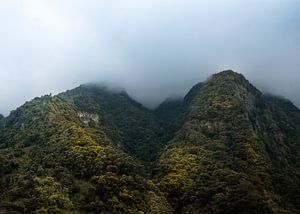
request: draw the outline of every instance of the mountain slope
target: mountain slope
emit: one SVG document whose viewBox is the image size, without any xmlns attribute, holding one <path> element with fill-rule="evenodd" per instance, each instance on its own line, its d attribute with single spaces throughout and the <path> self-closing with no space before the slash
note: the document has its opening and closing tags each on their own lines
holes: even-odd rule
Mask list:
<svg viewBox="0 0 300 214">
<path fill-rule="evenodd" d="M 213 76 L 206 82 L 193 88 L 184 100 L 187 104 L 185 120 L 181 129 L 171 141 L 158 161 L 155 171 L 157 185 L 167 194 L 169 200 L 177 212 L 184 213 L 296 213 L 299 208 L 299 177 L 300 111 L 290 103 L 279 99 L 266 97 L 248 82 L 242 75 L 229 71 L 225 71 Z"/>
<path fill-rule="evenodd" d="M 298 213 L 300 209 L 300 177 L 300 111 L 290 101 L 273 96 L 263 94 L 252 85 L 240 74 L 230 71 L 224 71 L 214 75 L 205 82 L 196 84 L 183 99 L 170 99 L 163 102 L 155 111 L 150 111 L 129 97 L 125 91 L 113 90 L 97 85 L 82 85 L 74 89 L 52 97 L 48 95 L 34 99 L 15 110 L 6 118 L 0 117 L 0 213 Z"/>
<path fill-rule="evenodd" d="M 82 112 L 66 94 L 53 97 L 49 96 L 37 98 L 12 112 L 6 120 L 6 127 L 1 131 L 0 144 L 1 189 L 0 198 L 0 211 L 6 213 L 108 213 L 135 213 L 139 212 L 152 213 L 170 213 L 171 209 L 161 192 L 147 177 L 143 168 L 134 158 L 127 154 L 122 144 L 110 138 L 113 133 L 106 133 L 106 128 L 102 123 L 102 118 L 105 114 L 99 115 L 93 111 Z"/>
<path fill-rule="evenodd" d="M 61 97 L 72 102 L 79 111 L 88 112 L 92 112 L 100 115 L 100 119 L 108 134 L 115 142 L 118 142 L 123 145 L 126 150 L 132 155 L 145 162 L 150 162 L 157 158 L 157 155 L 162 147 L 166 139 L 164 135 L 164 131 L 150 110 L 149 110 L 129 97 L 125 91 L 116 91 L 103 87 L 95 85 L 82 85 L 80 87 L 59 95 Z"/>
<path fill-rule="evenodd" d="M 0 128 L 3 127 L 4 123 L 5 123 L 5 119 L 3 115 L 1 113 L 0 115 Z"/>
</svg>

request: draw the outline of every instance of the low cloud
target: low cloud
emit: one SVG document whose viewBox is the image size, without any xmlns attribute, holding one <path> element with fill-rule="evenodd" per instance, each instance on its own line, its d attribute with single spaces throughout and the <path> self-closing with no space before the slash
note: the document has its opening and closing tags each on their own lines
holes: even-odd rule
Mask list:
<svg viewBox="0 0 300 214">
<path fill-rule="evenodd" d="M 243 74 L 260 89 L 287 97 L 300 107 L 300 59 L 300 6 L 296 0 L 248 0 L 244 1 L 232 0 L 213 0 L 207 1 L 189 0 L 185 1 L 175 0 L 153 0 L 149 1 L 127 0 L 102 1 L 94 0 L 48 0 L 43 1 L 33 0 L 15 0 L 11 1 L 0 1 L 0 112 L 5 114 L 28 100 L 46 93 L 57 93 L 77 86 L 83 83 L 99 81 L 123 86 L 136 99 L 151 107 L 156 105 L 168 96 L 185 94 L 190 87 L 197 82 L 205 80 L 210 74 L 227 69 L 232 69 Z"/>
</svg>

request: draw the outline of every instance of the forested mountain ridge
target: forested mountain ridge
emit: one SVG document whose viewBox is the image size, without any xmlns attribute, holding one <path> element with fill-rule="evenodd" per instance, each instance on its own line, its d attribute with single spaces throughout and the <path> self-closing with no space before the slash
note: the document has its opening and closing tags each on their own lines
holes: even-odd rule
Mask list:
<svg viewBox="0 0 300 214">
<path fill-rule="evenodd" d="M 140 161 L 129 155 L 127 145 L 123 141 L 123 134 L 111 118 L 120 116 L 114 106 L 114 102 L 118 101 L 125 114 L 119 113 L 126 118 L 134 110 L 136 114 L 131 118 L 135 124 L 135 116 L 140 116 L 145 110 L 145 118 L 149 116 L 145 108 L 128 99 L 127 94 L 108 91 L 106 89 L 82 86 L 67 93 L 52 97 L 45 96 L 26 103 L 7 117 L 5 127 L 1 130 L 0 139 L 0 171 L 1 175 L 0 212 L 5 213 L 136 213 L 140 212 L 149 213 L 171 213 L 172 209 L 164 196 L 148 177 Z M 101 98 L 99 102 L 103 102 L 100 107 L 90 96 L 94 96 L 95 90 Z M 107 104 L 115 115 L 109 115 L 104 108 Z M 94 109 L 84 109 L 85 105 Z M 82 94 L 88 98 L 83 100 Z"/>
<path fill-rule="evenodd" d="M 230 71 L 224 71 L 211 77 L 207 82 L 195 86 L 185 98 L 187 104 L 183 126 L 173 139 L 169 142 L 164 152 L 157 162 L 157 166 L 155 170 L 156 181 L 160 189 L 167 194 L 168 199 L 179 213 L 299 213 L 299 186 L 300 111 L 289 101 L 263 95 L 241 75 Z"/>
<path fill-rule="evenodd" d="M 263 94 L 252 85 L 240 74 L 230 71 L 224 71 L 214 75 L 205 82 L 196 84 L 183 99 L 168 99 L 152 112 L 129 97 L 125 91 L 108 89 L 102 86 L 92 85 L 83 85 L 55 96 L 43 96 L 26 103 L 14 111 L 6 118 L 0 118 L 0 206 L 0 213 L 235 213 L 299 213 L 300 171 L 300 111 L 290 101 L 273 96 Z"/>
</svg>

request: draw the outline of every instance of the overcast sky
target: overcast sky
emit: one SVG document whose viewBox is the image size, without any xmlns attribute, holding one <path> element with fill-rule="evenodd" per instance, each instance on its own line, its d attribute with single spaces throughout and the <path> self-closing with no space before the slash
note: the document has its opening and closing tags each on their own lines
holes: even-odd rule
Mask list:
<svg viewBox="0 0 300 214">
<path fill-rule="evenodd" d="M 49 93 L 57 93 L 77 86 L 83 83 L 99 81 L 117 84 L 124 87 L 133 97 L 147 105 L 153 106 L 168 96 L 176 94 L 183 95 L 195 83 L 204 80 L 213 73 L 227 69 L 232 69 L 243 74 L 260 89 L 287 97 L 300 107 L 300 0 L 177 0 L 42 0 L 0 0 L 0 112 L 7 115 L 13 109 L 34 97 Z"/>
</svg>

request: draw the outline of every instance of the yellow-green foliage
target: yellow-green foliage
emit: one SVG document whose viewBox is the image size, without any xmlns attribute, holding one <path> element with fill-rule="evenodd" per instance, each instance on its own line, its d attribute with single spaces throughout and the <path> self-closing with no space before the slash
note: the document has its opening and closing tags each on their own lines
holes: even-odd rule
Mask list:
<svg viewBox="0 0 300 214">
<path fill-rule="evenodd" d="M 252 86 L 242 75 L 229 71 L 224 71 L 193 87 L 183 100 L 170 100 L 163 103 L 158 109 L 151 111 L 134 101 L 123 91 L 112 91 L 102 87 L 90 85 L 84 85 L 53 97 L 48 95 L 29 101 L 5 118 L 0 115 L 0 213 L 137 213 L 141 214 L 200 213 L 299 213 L 300 171 L 300 111 L 288 101 L 270 96 L 265 96 Z"/>
<path fill-rule="evenodd" d="M 111 133 L 107 134 L 107 127 L 100 123 L 86 124 L 76 115 L 80 111 L 71 99 L 58 96 L 54 97 L 47 96 L 41 98 L 37 98 L 14 111 L 7 119 L 6 127 L 1 132 L 1 147 L 0 152 L 1 176 L 0 211 L 11 213 L 100 213 L 134 213 L 141 212 L 148 213 L 152 210 L 157 210 L 157 214 L 161 212 L 168 213 L 171 209 L 161 193 L 146 177 L 143 169 L 136 160 L 124 152 L 121 140 L 115 142 L 110 137 Z M 148 202 L 145 198 L 156 198 Z"/>
<path fill-rule="evenodd" d="M 219 74 L 215 75 L 204 84 L 196 85 L 186 97 L 186 112 L 183 127 L 169 144 L 156 164 L 155 173 L 156 182 L 167 194 L 168 199 L 179 213 L 294 213 L 299 209 L 297 195 L 299 190 L 299 168 L 293 160 L 299 159 L 299 149 L 294 147 L 299 144 L 299 121 L 300 112 L 294 107 L 287 105 L 298 119 L 288 119 L 284 109 L 273 102 L 271 102 L 240 75 L 228 70 Z M 287 132 L 286 124 L 294 127 Z M 298 129 L 298 134 L 292 131 L 293 129 Z M 284 186 L 289 190 L 283 191 Z"/>
</svg>

